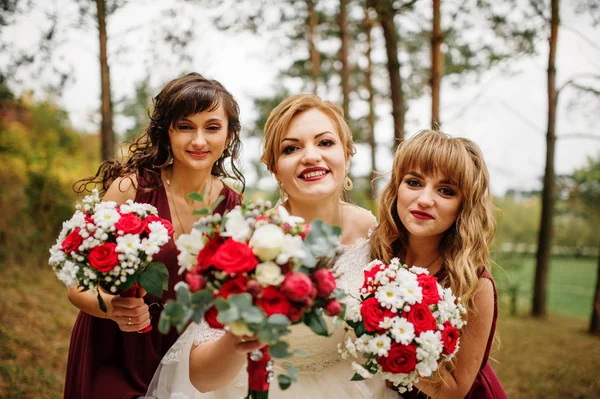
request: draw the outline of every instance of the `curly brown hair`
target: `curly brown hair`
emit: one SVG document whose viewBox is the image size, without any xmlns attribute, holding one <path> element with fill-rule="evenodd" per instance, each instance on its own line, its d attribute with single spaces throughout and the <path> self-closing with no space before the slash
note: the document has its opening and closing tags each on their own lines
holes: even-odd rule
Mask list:
<svg viewBox="0 0 600 399">
<path fill-rule="evenodd" d="M 143 134 L 129 145 L 130 156 L 124 163 L 116 160 L 106 160 L 100 166 L 95 176 L 77 181 L 72 188 L 79 193 L 89 190 L 88 185 L 101 185 L 101 193 L 105 192 L 113 181 L 120 177 L 141 176 L 137 184 L 146 191 L 152 191 L 162 186 L 160 171 L 172 161 L 172 153 L 170 148 L 169 131 L 173 124 L 186 117 L 204 111 L 213 111 L 222 105 L 228 118 L 228 143 L 223 153 L 213 166 L 211 174 L 218 177 L 231 177 L 241 182 L 243 192 L 245 185 L 245 179 L 238 167 L 241 148 L 239 110 L 239 105 L 230 93 L 217 80 L 210 80 L 197 73 L 191 73 L 173 80 L 167 84 L 153 100 L 153 108 L 149 116 L 150 120 Z M 230 158 L 231 173 L 225 168 L 226 158 Z"/>
</svg>

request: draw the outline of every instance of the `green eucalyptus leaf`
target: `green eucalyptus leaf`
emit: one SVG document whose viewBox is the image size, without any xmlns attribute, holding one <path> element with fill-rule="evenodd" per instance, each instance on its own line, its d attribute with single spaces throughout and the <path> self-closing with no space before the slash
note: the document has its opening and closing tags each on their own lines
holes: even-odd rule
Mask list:
<svg viewBox="0 0 600 399">
<path fill-rule="evenodd" d="M 236 307 L 231 307 L 228 309 L 222 310 L 224 311 L 219 310 L 218 314 L 217 319 L 220 323 L 225 324 L 231 323 L 239 320 L 240 316 L 240 313 Z"/>
<path fill-rule="evenodd" d="M 286 375 L 282 374 L 281 374 L 277 376 L 279 386 L 282 391 L 288 389 L 291 385 L 292 381 L 290 377 Z"/>
<path fill-rule="evenodd" d="M 159 319 L 158 326 L 159 331 L 163 334 L 167 334 L 169 331 L 171 327 L 171 323 L 170 319 L 166 313 L 167 312 L 162 312 Z"/>
<path fill-rule="evenodd" d="M 177 290 L 176 293 L 177 302 L 181 304 L 186 307 L 192 306 L 191 305 L 191 297 L 190 292 L 188 287 L 184 285 L 180 285 Z"/>
<path fill-rule="evenodd" d="M 242 319 L 248 323 L 257 324 L 263 323 L 265 321 L 266 317 L 263 311 L 259 309 L 259 308 L 255 306 L 252 306 L 247 309 L 243 311 L 242 312 Z"/>
<path fill-rule="evenodd" d="M 206 289 L 196 292 L 191 295 L 191 304 L 198 307 L 203 308 L 208 308 L 213 302 L 213 295 L 211 291 Z"/>
<path fill-rule="evenodd" d="M 196 192 L 192 192 L 186 196 L 187 198 L 192 200 L 195 201 L 201 202 L 204 200 L 202 195 Z"/>
<path fill-rule="evenodd" d="M 273 357 L 278 358 L 288 358 L 292 357 L 293 353 L 289 351 L 289 344 L 284 341 L 280 341 L 275 344 L 269 346 L 269 352 Z"/>
<path fill-rule="evenodd" d="M 196 308 L 194 309 L 193 309 L 191 314 L 190 319 L 191 320 L 196 323 L 200 323 L 204 315 L 205 311 L 205 309 L 201 308 Z"/>
<path fill-rule="evenodd" d="M 290 321 L 288 317 L 282 314 L 274 314 L 268 317 L 267 321 L 268 323 L 274 326 L 280 327 L 284 326 L 288 326 L 290 323 Z"/>
<path fill-rule="evenodd" d="M 214 211 L 218 206 L 224 199 L 225 198 L 223 195 L 219 195 L 217 198 L 210 207 L 210 213 L 213 213 Z"/>
<path fill-rule="evenodd" d="M 220 297 L 217 297 L 215 300 L 215 306 L 219 312 L 222 311 L 228 310 L 231 306 L 230 305 L 227 301 Z"/>
<path fill-rule="evenodd" d="M 186 309 L 180 304 L 170 299 L 166 304 L 163 313 L 166 314 L 173 323 L 177 322 L 179 320 L 183 320 L 186 314 Z"/>
<path fill-rule="evenodd" d="M 347 292 L 345 290 L 338 288 L 336 288 L 333 293 L 334 298 L 340 301 L 348 296 Z"/>
<path fill-rule="evenodd" d="M 295 366 L 289 365 L 286 366 L 287 373 L 291 380 L 295 382 L 297 381 L 298 375 L 298 370 Z"/>
<path fill-rule="evenodd" d="M 274 341 L 274 335 L 272 331 L 267 329 L 268 330 L 262 330 L 257 333 L 257 338 L 262 342 L 269 344 Z"/>
<path fill-rule="evenodd" d="M 210 210 L 206 208 L 200 208 L 202 209 L 194 210 L 192 213 L 192 215 L 196 216 L 201 215 L 203 216 L 208 215 L 210 214 Z"/>
<path fill-rule="evenodd" d="M 251 307 L 252 305 L 252 296 L 246 292 L 242 294 L 233 294 L 228 297 L 228 301 L 231 306 L 237 308 L 241 312 Z"/>
<path fill-rule="evenodd" d="M 328 329 L 326 324 L 321 314 L 318 311 L 314 310 L 310 312 L 304 314 L 304 323 L 309 327 L 318 335 L 325 336 L 325 337 L 329 336 Z"/>
</svg>

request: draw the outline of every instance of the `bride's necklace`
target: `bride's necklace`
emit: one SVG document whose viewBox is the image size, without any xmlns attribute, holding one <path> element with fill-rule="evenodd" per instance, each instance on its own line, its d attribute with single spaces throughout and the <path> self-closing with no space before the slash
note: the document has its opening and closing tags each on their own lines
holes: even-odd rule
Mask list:
<svg viewBox="0 0 600 399">
<path fill-rule="evenodd" d="M 175 212 L 176 217 L 181 229 L 182 234 L 188 234 L 185 229 L 181 220 L 178 210 L 177 204 L 173 195 L 171 188 L 171 182 L 170 177 L 165 176 L 165 179 L 167 187 L 170 196 L 172 201 Z M 203 202 L 208 200 L 209 204 L 212 193 L 213 180 L 211 177 L 209 183 L 209 188 L 208 192 L 207 197 Z M 172 175 L 172 170 L 171 173 Z"/>
</svg>

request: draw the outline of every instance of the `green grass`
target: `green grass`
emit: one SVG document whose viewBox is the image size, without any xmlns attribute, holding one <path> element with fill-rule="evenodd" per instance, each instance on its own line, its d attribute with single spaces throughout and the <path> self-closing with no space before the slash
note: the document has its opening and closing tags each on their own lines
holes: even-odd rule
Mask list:
<svg viewBox="0 0 600 399">
<path fill-rule="evenodd" d="M 547 309 L 548 313 L 575 317 L 588 320 L 591 315 L 593 298 L 597 275 L 597 258 L 557 257 L 552 257 L 549 269 L 549 275 L 547 291 Z M 535 257 L 531 255 L 510 255 L 497 260 L 498 264 L 503 270 L 495 269 L 493 273 L 502 298 L 503 306 L 506 306 L 508 295 L 507 289 L 509 281 L 519 286 L 518 313 L 526 313 L 530 312 L 535 272 Z"/>
</svg>

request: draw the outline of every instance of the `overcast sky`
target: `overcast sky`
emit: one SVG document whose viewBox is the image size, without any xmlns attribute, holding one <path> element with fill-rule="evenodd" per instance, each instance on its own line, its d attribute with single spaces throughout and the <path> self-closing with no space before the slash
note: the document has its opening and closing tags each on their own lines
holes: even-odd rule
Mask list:
<svg viewBox="0 0 600 399">
<path fill-rule="evenodd" d="M 539 43 L 539 55 L 507 61 L 482 75 L 478 81 L 456 88 L 446 84 L 442 86 L 441 119 L 445 133 L 472 138 L 482 149 L 490 170 L 493 191 L 499 194 L 510 188 L 525 189 L 539 188 L 545 160 L 547 40 Z M 148 38 L 156 32 L 155 20 L 170 1 L 135 1 L 112 16 L 108 24 L 109 53 L 113 60 L 111 75 L 114 99 L 131 95 L 135 84 L 150 72 L 153 85 L 159 87 L 183 70 L 196 71 L 220 81 L 240 102 L 243 125 L 249 125 L 255 116 L 252 103 L 252 97 L 272 94 L 275 89 L 277 70 L 287 66 L 290 60 L 281 55 L 277 37 L 235 32 L 221 32 L 214 28 L 208 16 L 202 16 L 197 7 L 182 4 L 184 11 L 197 14 L 195 30 L 197 38 L 192 46 L 194 56 L 191 64 L 177 65 L 176 61 L 155 63 L 148 59 Z M 98 60 L 98 41 L 95 27 L 90 24 L 90 28 L 69 34 L 54 56 L 57 65 L 72 68 L 73 79 L 59 101 L 68 112 L 75 128 L 89 131 L 97 131 L 100 83 Z M 557 135 L 582 134 L 596 135 L 597 139 L 558 139 L 555 164 L 557 173 L 568 173 L 583 165 L 587 156 L 595 156 L 600 152 L 599 103 L 568 107 L 573 96 L 567 93 L 558 105 Z M 562 18 L 563 24 L 578 31 L 561 29 L 558 46 L 557 85 L 581 74 L 600 74 L 600 45 L 600 30 L 584 24 L 564 6 Z M 46 21 L 44 11 L 59 10 L 59 14 L 70 15 L 72 1 L 54 0 L 21 18 L 19 24 L 6 32 L 7 36 L 13 38 L 24 48 L 34 43 Z M 388 101 L 380 101 L 377 106 L 379 118 L 376 131 L 379 148 L 377 160 L 380 173 L 391 169 L 390 141 L 392 126 Z M 430 115 L 430 97 L 424 95 L 420 100 L 410 103 L 405 130 L 409 136 L 420 129 L 428 127 Z M 370 163 L 368 148 L 360 146 L 352 165 L 354 174 L 367 174 Z M 13 88 L 18 92 L 27 89 L 40 89 L 50 77 L 42 75 L 27 79 L 24 84 Z M 256 156 L 259 152 L 259 141 L 245 140 L 245 157 Z M 126 126 L 125 121 L 117 119 L 115 128 L 123 130 Z M 253 174 L 246 167 L 249 183 L 253 183 Z M 0 55 L 0 67 L 7 56 Z"/>
</svg>

